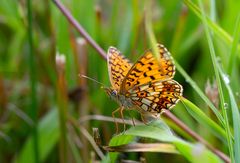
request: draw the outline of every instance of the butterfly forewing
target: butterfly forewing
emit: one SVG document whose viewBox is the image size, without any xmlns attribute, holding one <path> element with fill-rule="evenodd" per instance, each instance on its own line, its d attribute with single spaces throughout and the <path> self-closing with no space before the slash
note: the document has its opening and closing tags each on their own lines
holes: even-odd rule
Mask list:
<svg viewBox="0 0 240 163">
<path fill-rule="evenodd" d="M 177 82 L 173 80 L 167 80 L 169 81 L 164 81 L 162 82 L 158 81 L 154 83 L 150 84 L 147 84 L 136 87 L 134 89 L 130 90 L 130 97 L 135 105 L 147 112 L 153 113 L 153 115 L 158 115 L 164 109 L 169 109 L 173 107 L 178 101 L 180 96 L 182 96 L 182 86 Z"/>
<path fill-rule="evenodd" d="M 174 78 L 173 77 L 175 73 L 175 67 L 172 59 L 170 54 L 166 48 L 162 45 L 158 44 L 160 45 L 157 45 L 159 54 L 160 56 L 160 62 L 156 60 L 156 59 L 153 54 L 152 50 L 150 50 L 146 51 L 144 55 L 133 65 L 124 79 L 121 86 L 120 91 L 120 92 L 125 93 L 132 88 L 135 87 L 146 84 L 151 82 L 152 83 L 158 81 L 165 81 L 169 79 Z"/>
<path fill-rule="evenodd" d="M 108 63 L 108 68 L 109 76 L 112 87 L 118 91 L 119 90 L 123 80 L 129 71 L 131 69 L 132 65 L 129 60 L 124 57 L 116 48 L 112 47 L 110 47 L 108 51 L 107 59 Z"/>
</svg>

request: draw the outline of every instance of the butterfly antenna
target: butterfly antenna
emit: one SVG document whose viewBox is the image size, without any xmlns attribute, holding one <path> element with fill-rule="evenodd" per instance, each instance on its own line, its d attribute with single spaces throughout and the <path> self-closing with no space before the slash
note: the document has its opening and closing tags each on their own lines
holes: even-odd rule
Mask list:
<svg viewBox="0 0 240 163">
<path fill-rule="evenodd" d="M 106 86 L 102 83 L 98 81 L 97 80 L 87 76 L 80 74 L 79 73 L 79 77 L 85 78 L 95 82 L 101 85 L 103 86 L 101 87 L 105 87 Z"/>
</svg>

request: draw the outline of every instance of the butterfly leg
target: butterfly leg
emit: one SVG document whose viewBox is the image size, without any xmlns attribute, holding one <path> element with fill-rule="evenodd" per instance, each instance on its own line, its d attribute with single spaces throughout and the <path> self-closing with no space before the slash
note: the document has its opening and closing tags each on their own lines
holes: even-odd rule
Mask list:
<svg viewBox="0 0 240 163">
<path fill-rule="evenodd" d="M 113 111 L 112 113 L 112 117 L 113 117 L 116 128 L 116 133 L 117 135 L 119 131 L 118 126 L 118 122 L 116 120 L 115 113 L 119 112 L 120 111 L 122 107 L 119 107 L 119 108 Z"/>
<path fill-rule="evenodd" d="M 120 108 L 120 115 L 123 122 L 124 128 L 124 133 L 126 129 L 126 124 L 125 123 L 123 113 L 124 107 L 122 105 Z"/>
<path fill-rule="evenodd" d="M 133 126 L 136 126 L 135 121 L 133 117 L 131 117 Z"/>
<path fill-rule="evenodd" d="M 148 123 L 145 119 L 143 114 L 141 112 L 141 118 L 144 124 L 147 125 L 148 125 Z"/>
</svg>

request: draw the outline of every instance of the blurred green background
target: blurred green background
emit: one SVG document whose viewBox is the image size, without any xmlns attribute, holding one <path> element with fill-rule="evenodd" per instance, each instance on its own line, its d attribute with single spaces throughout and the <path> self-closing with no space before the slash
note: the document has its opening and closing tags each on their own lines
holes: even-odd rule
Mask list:
<svg viewBox="0 0 240 163">
<path fill-rule="evenodd" d="M 97 83 L 79 77 L 79 74 L 84 74 L 101 82 L 106 86 L 110 86 L 106 61 L 92 48 L 67 20 L 51 0 L 35 0 L 28 6 L 29 1 L 21 0 L 0 0 L 0 162 L 81 162 L 101 160 L 96 150 L 92 145 L 92 128 L 99 128 L 103 145 L 107 145 L 115 132 L 115 125 L 100 116 L 91 117 L 90 115 L 102 115 L 110 118 L 112 113 L 118 106 L 115 102 L 111 101 Z M 199 17 L 198 10 L 191 5 L 199 6 L 198 1 L 158 0 L 152 0 L 151 9 L 145 9 L 150 1 L 126 0 L 119 1 L 105 0 L 64 0 L 63 3 L 77 20 L 96 42 L 107 52 L 108 46 L 115 46 L 134 63 L 150 46 L 145 24 L 146 13 L 151 11 L 152 19 L 152 28 L 158 43 L 165 45 L 175 59 L 205 94 L 218 110 L 222 114 L 215 73 L 209 49 L 211 47 L 205 35 L 203 22 Z M 205 13 L 209 18 L 208 27 L 212 36 L 217 61 L 228 75 L 230 82 L 230 87 L 233 92 L 233 98 L 229 96 L 227 87 L 223 87 L 223 92 L 230 130 L 235 131 L 234 138 L 238 138 L 233 124 L 231 99 L 239 106 L 240 102 L 239 91 L 240 76 L 239 71 L 240 56 L 239 49 L 239 30 L 240 0 L 224 0 L 220 1 L 210 0 L 202 1 Z M 229 156 L 229 142 L 225 139 L 220 139 L 205 126 L 192 115 L 181 102 L 171 111 L 188 126 L 195 131 L 215 147 Z M 199 95 L 199 91 L 189 85 L 189 81 L 179 73 L 178 68 L 174 79 L 183 85 L 184 91 L 184 97 L 200 108 L 211 119 L 220 125 L 219 121 L 209 107 Z M 178 154 L 152 153 L 128 153 L 120 154 L 119 158 L 139 161 L 141 156 L 148 162 L 187 162 L 186 158 Z M 163 117 L 172 130 L 180 137 L 190 142 L 195 142 L 192 138 L 168 119 Z M 124 114 L 126 118 L 133 116 L 138 118 L 139 114 L 132 112 Z M 32 51 L 29 41 L 31 34 L 33 39 Z M 29 8 L 32 15 L 32 22 L 28 18 Z M 60 56 L 56 64 L 56 57 L 58 53 Z M 32 32 L 28 27 L 32 24 Z M 107 153 L 102 150 L 105 158 Z"/>
</svg>

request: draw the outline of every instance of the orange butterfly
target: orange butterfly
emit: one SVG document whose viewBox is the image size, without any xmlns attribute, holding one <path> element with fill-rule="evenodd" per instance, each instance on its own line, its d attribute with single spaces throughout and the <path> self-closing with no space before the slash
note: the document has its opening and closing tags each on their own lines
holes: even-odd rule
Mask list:
<svg viewBox="0 0 240 163">
<path fill-rule="evenodd" d="M 109 78 L 112 86 L 111 88 L 105 88 L 108 95 L 113 99 L 119 103 L 120 107 L 112 113 L 113 117 L 116 112 L 120 111 L 121 116 L 123 119 L 123 113 L 124 108 L 129 108 L 127 109 L 136 108 L 141 114 L 150 114 L 157 117 L 163 110 L 172 108 L 179 100 L 179 97 L 182 96 L 183 90 L 182 86 L 177 82 L 173 79 L 175 72 L 175 67 L 171 56 L 167 49 L 163 45 L 159 44 L 157 45 L 160 58 L 160 62 L 154 57 L 151 49 L 147 50 L 141 58 L 134 64 L 133 64 L 126 58 L 116 48 L 112 47 L 109 48 L 107 57 Z"/>
</svg>

